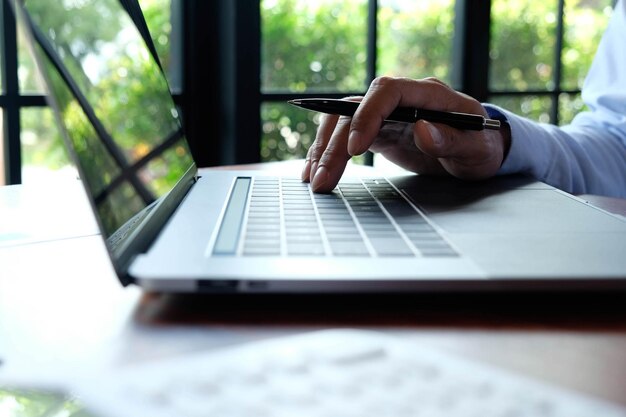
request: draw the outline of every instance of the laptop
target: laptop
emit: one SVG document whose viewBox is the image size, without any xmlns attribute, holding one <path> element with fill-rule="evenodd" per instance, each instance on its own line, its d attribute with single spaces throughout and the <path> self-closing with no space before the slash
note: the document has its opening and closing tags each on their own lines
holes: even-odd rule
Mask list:
<svg viewBox="0 0 626 417">
<path fill-rule="evenodd" d="M 585 201 L 530 178 L 514 176 L 469 183 L 450 178 L 436 178 L 417 175 L 346 177 L 331 194 L 316 194 L 297 178 L 275 177 L 259 172 L 214 170 L 199 175 L 182 129 L 181 120 L 162 70 L 118 0 L 83 0 L 79 2 L 51 2 L 47 0 L 30 0 L 18 8 L 18 18 L 29 27 L 30 40 L 66 143 L 74 158 L 120 281 L 161 292 L 322 293 L 553 290 L 607 289 L 626 288 L 626 220 L 590 206 Z M 99 24 L 85 27 L 97 15 Z M 212 134 L 207 125 L 207 141 Z"/>
</svg>

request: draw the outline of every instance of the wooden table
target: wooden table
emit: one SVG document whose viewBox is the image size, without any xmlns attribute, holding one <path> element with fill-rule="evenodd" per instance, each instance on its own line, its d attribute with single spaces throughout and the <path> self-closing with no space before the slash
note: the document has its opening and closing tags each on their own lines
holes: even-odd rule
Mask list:
<svg viewBox="0 0 626 417">
<path fill-rule="evenodd" d="M 626 294 L 543 294 L 360 296 L 246 296 L 145 294 L 136 287 L 121 288 L 115 276 L 95 227 L 85 198 L 78 184 L 69 183 L 58 187 L 56 204 L 35 203 L 37 192 L 46 197 L 46 191 L 24 186 L 0 188 L 0 225 L 8 231 L 6 213 L 21 213 L 36 220 L 41 227 L 40 237 L 35 230 L 29 237 L 0 245 L 0 372 L 24 368 L 41 369 L 52 364 L 69 370 L 87 366 L 97 369 L 124 365 L 313 330 L 340 327 L 378 330 L 411 337 L 415 342 L 495 365 L 626 406 Z M 269 170 L 299 169 L 300 165 L 292 163 L 254 167 Z M 613 209 L 626 213 L 626 200 L 611 200 Z M 54 233 L 44 230 L 46 224 L 53 225 Z"/>
</svg>

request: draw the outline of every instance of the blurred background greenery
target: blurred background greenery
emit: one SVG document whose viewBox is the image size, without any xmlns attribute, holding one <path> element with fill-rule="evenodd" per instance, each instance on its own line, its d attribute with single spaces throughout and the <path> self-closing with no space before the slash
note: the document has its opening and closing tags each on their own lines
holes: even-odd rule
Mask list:
<svg viewBox="0 0 626 417">
<path fill-rule="evenodd" d="M 34 389 L 9 389 L 0 387 L 0 415 L 4 417 L 92 417 L 93 415 L 84 410 L 80 404 L 72 397 L 65 394 L 50 391 Z"/>
<path fill-rule="evenodd" d="M 365 70 L 367 1 L 360 0 L 344 1 L 262 0 L 261 4 L 262 20 L 262 92 L 356 92 L 365 90 Z M 489 101 L 537 121 L 550 123 L 551 96 L 538 94 L 554 91 L 557 16 L 558 8 L 557 0 L 536 1 L 528 0 L 515 1 L 492 0 L 489 88 L 494 94 Z M 377 59 L 377 74 L 418 78 L 434 76 L 450 83 L 454 29 L 454 0 L 380 0 L 378 10 Z M 565 2 L 562 80 L 560 88 L 564 90 L 579 90 L 612 10 L 610 0 L 570 0 Z M 262 160 L 279 160 L 303 157 L 314 138 L 319 118 L 314 114 L 305 113 L 281 103 L 266 103 L 262 109 L 263 131 Z M 577 112 L 584 108 L 579 94 L 564 94 L 559 95 L 559 124 L 569 123 Z"/>
<path fill-rule="evenodd" d="M 262 24 L 261 75 L 262 93 L 363 93 L 366 89 L 367 0 L 260 0 Z M 555 56 L 558 0 L 531 1 L 492 0 L 492 15 L 489 86 L 493 94 L 490 101 L 537 121 L 550 122 L 551 96 L 543 94 L 554 90 Z M 435 76 L 450 83 L 454 29 L 454 0 L 379 0 L 378 5 L 377 74 L 418 78 Z M 568 92 L 580 89 L 598 43 L 611 12 L 611 0 L 566 0 L 565 5 L 561 89 L 567 91 L 558 97 L 558 124 L 566 124 L 584 107 L 579 94 Z M 315 114 L 297 109 L 283 103 L 270 101 L 263 104 L 259 110 L 262 116 L 261 159 L 267 161 L 302 158 L 314 139 L 319 117 Z M 22 133 L 24 181 L 52 170 L 63 170 L 69 163 L 58 136 L 51 111 L 47 108 L 25 108 L 22 112 Z M 171 32 L 171 0 L 140 0 L 157 49 L 165 68 L 176 68 L 170 49 Z M 19 77 L 22 92 L 42 93 L 28 53 L 20 53 Z M 126 111 L 123 103 L 111 103 L 111 111 L 122 117 Z M 19 39 L 20 52 L 25 50 L 23 39 Z M 86 22 L 81 26 L 86 28 L 95 22 Z"/>
</svg>

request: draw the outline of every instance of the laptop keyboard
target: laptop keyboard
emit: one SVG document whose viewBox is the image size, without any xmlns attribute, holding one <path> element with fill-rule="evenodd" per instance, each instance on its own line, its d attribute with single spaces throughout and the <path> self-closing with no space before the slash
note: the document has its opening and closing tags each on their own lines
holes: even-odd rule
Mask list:
<svg viewBox="0 0 626 417">
<path fill-rule="evenodd" d="M 268 177 L 255 179 L 251 189 L 247 217 L 244 223 L 242 240 L 239 253 L 244 256 L 345 256 L 412 257 L 416 256 L 437 257 L 454 257 L 458 255 L 427 220 L 386 180 L 381 178 L 343 180 L 331 194 L 313 194 L 309 185 L 295 178 L 278 178 Z"/>
</svg>

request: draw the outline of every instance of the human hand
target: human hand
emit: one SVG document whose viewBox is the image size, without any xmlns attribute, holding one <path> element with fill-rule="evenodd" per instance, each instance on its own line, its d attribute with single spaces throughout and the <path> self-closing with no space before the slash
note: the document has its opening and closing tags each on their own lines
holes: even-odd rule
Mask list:
<svg viewBox="0 0 626 417">
<path fill-rule="evenodd" d="M 494 175 L 500 167 L 510 144 L 510 132 L 506 124 L 499 130 L 488 130 L 476 131 L 462 130 L 421 120 L 413 124 L 384 122 L 385 118 L 397 107 L 401 106 L 487 115 L 481 104 L 473 98 L 454 90 L 439 80 L 432 78 L 417 80 L 402 78 L 381 77 L 373 81 L 365 97 L 352 97 L 348 99 L 362 102 L 353 117 L 327 115 L 323 117 L 314 142 L 309 149 L 302 174 L 302 181 L 310 181 L 314 192 L 330 192 L 338 183 L 349 159 L 368 150 L 380 153 L 393 162 L 415 173 L 437 175 L 453 175 L 459 178 L 471 180 L 487 178 Z"/>
</svg>

